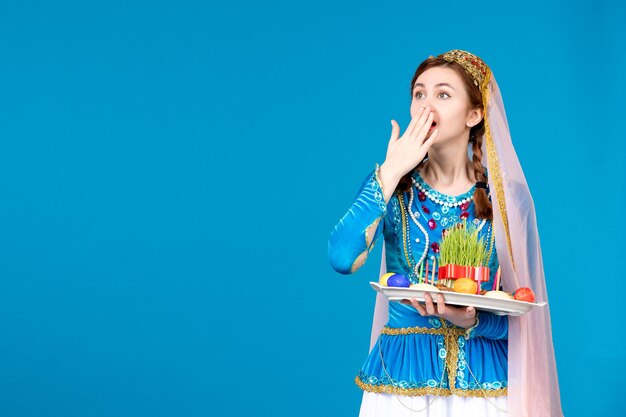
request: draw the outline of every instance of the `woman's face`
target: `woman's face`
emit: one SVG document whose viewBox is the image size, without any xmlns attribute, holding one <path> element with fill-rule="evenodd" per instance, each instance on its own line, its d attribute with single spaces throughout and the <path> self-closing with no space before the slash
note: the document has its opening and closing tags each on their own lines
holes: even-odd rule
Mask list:
<svg viewBox="0 0 626 417">
<path fill-rule="evenodd" d="M 442 143 L 454 140 L 463 140 L 467 143 L 470 128 L 479 123 L 483 116 L 479 109 L 471 109 L 469 97 L 462 79 L 453 69 L 444 67 L 433 67 L 423 72 L 416 81 L 413 88 L 413 94 L 410 111 L 412 119 L 416 115 L 421 106 L 429 106 L 434 114 L 433 124 L 438 130 L 438 136 L 435 143 Z"/>
</svg>

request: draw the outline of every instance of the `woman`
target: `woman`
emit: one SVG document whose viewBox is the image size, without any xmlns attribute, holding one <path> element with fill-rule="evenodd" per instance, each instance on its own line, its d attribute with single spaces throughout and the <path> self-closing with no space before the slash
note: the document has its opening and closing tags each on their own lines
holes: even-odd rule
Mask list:
<svg viewBox="0 0 626 417">
<path fill-rule="evenodd" d="M 419 66 L 411 82 L 411 122 L 401 137 L 398 124 L 392 120 L 392 133 L 384 163 L 367 176 L 351 208 L 332 231 L 329 243 L 329 257 L 332 265 L 339 273 L 350 274 L 362 266 L 380 235 L 384 235 L 385 248 L 381 273 L 391 271 L 405 274 L 414 283 L 424 263 L 437 264 L 441 237 L 447 228 L 464 221 L 477 228 L 486 245 L 491 273 L 489 281 L 481 284 L 483 289 L 491 289 L 497 268 L 502 267 L 502 288 L 510 292 L 523 286 L 532 288 L 540 301 L 547 301 L 541 256 L 532 200 L 512 144 L 497 83 L 486 64 L 478 57 L 465 51 L 454 50 L 436 57 L 430 57 Z M 445 416 L 464 415 L 557 416 L 561 413 L 548 307 L 534 309 L 523 317 L 498 316 L 469 307 L 447 306 L 441 296 L 432 299 L 427 296 L 424 304 L 411 300 L 390 304 L 379 294 L 376 304 L 371 351 L 355 381 L 364 392 L 360 416 L 401 415 Z"/>
</svg>

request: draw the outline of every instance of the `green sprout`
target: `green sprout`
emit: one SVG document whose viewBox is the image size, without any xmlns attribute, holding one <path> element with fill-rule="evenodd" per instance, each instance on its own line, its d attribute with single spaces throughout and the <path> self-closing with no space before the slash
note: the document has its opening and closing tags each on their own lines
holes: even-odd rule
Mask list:
<svg viewBox="0 0 626 417">
<path fill-rule="evenodd" d="M 479 230 L 472 225 L 468 226 L 465 218 L 462 223 L 458 223 L 452 227 L 446 230 L 440 243 L 440 250 L 439 254 L 440 260 L 440 265 L 454 264 L 454 265 L 478 267 L 479 266 L 487 266 L 488 258 L 488 252 L 485 246 L 483 238 L 478 238 Z"/>
</svg>

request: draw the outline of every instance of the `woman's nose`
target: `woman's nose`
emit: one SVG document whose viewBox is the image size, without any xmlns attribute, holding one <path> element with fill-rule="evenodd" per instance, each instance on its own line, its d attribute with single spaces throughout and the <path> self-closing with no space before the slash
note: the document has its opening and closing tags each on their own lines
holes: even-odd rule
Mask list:
<svg viewBox="0 0 626 417">
<path fill-rule="evenodd" d="M 434 105 L 434 101 L 432 98 L 428 97 L 426 98 L 425 98 L 422 104 L 422 105 L 430 108 L 430 110 L 434 110 L 435 106 Z"/>
<path fill-rule="evenodd" d="M 427 110 L 431 112 L 436 113 L 436 110 L 434 105 L 427 99 L 422 104 Z"/>
</svg>

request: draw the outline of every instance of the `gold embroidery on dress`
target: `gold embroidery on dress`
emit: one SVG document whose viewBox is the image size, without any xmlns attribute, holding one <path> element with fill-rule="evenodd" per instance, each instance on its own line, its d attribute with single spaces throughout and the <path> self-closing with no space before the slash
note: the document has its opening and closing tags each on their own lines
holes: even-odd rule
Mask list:
<svg viewBox="0 0 626 417">
<path fill-rule="evenodd" d="M 358 387 L 365 391 L 376 393 L 384 393 L 408 396 L 420 396 L 429 394 L 441 396 L 448 396 L 452 395 L 449 389 L 432 387 L 414 388 L 403 388 L 391 385 L 371 385 L 364 382 L 357 375 L 355 378 L 355 382 Z"/>
<path fill-rule="evenodd" d="M 507 395 L 507 387 L 486 390 L 481 387 L 477 389 L 461 389 L 456 387 L 456 382 L 460 349 L 458 342 L 458 338 L 464 334 L 465 329 L 458 327 L 447 327 L 443 319 L 441 318 L 442 328 L 411 327 L 393 328 L 386 326 L 381 330 L 381 334 L 392 336 L 398 336 L 412 334 L 444 335 L 444 344 L 446 352 L 445 363 L 445 368 L 447 369 L 449 388 L 432 387 L 412 388 L 404 388 L 396 386 L 384 384 L 378 385 L 372 385 L 365 382 L 357 375 L 355 379 L 356 386 L 366 391 L 377 393 L 385 393 L 408 396 L 434 395 L 443 396 L 457 395 L 463 397 L 498 397 Z"/>
<path fill-rule="evenodd" d="M 380 221 L 383 217 L 378 217 L 373 223 L 366 227 L 365 231 L 366 241 L 366 246 L 370 251 L 371 249 L 370 245 L 371 246 L 374 239 L 375 233 L 376 235 L 376 230 Z M 368 235 L 370 232 L 373 228 L 373 232 L 370 239 L 368 239 Z"/>
<path fill-rule="evenodd" d="M 412 271 L 412 267 L 409 254 L 407 248 L 406 242 L 408 238 L 406 234 L 407 222 L 408 222 L 406 214 L 404 207 L 405 206 L 404 197 L 401 193 L 398 196 L 399 202 L 399 206 L 401 211 L 402 227 L 402 238 L 403 248 L 408 267 Z"/>
<path fill-rule="evenodd" d="M 375 179 L 377 182 L 381 190 L 381 192 L 383 195 L 383 196 L 385 195 L 383 186 L 382 182 L 379 177 L 379 171 L 380 169 L 379 164 L 376 164 L 374 175 Z"/>
<path fill-rule="evenodd" d="M 376 393 L 383 393 L 407 396 L 412 396 L 435 395 L 444 397 L 454 395 L 462 397 L 495 397 L 506 396 L 508 390 L 506 387 L 493 390 L 469 389 L 456 389 L 452 390 L 445 388 L 430 387 L 416 388 L 403 388 L 391 385 L 373 385 L 363 382 L 357 375 L 354 381 L 359 388 L 365 391 Z"/>
<path fill-rule="evenodd" d="M 367 248 L 363 251 L 363 252 L 359 254 L 353 263 L 351 267 L 351 272 L 353 273 L 361 267 L 365 262 L 369 254 L 369 252 Z"/>
</svg>

